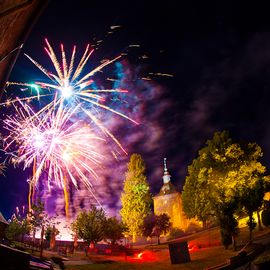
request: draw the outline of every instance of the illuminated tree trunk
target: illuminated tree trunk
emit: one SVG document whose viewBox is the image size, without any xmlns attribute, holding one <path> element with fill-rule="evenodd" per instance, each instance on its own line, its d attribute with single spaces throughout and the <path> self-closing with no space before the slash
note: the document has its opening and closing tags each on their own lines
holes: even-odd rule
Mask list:
<svg viewBox="0 0 270 270">
<path fill-rule="evenodd" d="M 233 250 L 236 251 L 236 239 L 235 235 L 232 235 L 232 238 Z"/>
<path fill-rule="evenodd" d="M 53 224 L 53 228 L 51 233 L 50 244 L 50 249 L 52 249 L 53 250 L 55 246 L 55 235 L 56 235 L 55 231 L 55 227 Z"/>
<path fill-rule="evenodd" d="M 135 243 L 137 239 L 136 234 L 137 233 L 133 232 L 132 237 L 132 242 Z"/>
<path fill-rule="evenodd" d="M 252 230 L 253 230 L 252 226 L 253 216 L 253 212 L 249 212 L 249 241 L 252 242 Z"/>
<path fill-rule="evenodd" d="M 262 226 L 260 214 L 260 212 L 258 209 L 257 214 L 258 224 L 259 230 L 262 230 L 263 229 Z"/>
<path fill-rule="evenodd" d="M 73 247 L 74 245 L 74 250 L 76 250 L 78 246 L 78 237 L 76 233 L 74 237 L 74 242 Z"/>
</svg>

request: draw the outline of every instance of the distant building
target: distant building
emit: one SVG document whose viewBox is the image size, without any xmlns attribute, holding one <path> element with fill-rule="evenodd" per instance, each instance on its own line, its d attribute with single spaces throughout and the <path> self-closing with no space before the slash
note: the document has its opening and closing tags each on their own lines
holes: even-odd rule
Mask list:
<svg viewBox="0 0 270 270">
<path fill-rule="evenodd" d="M 0 213 L 0 241 L 3 237 L 4 239 L 5 233 L 5 229 L 7 228 L 8 224 L 7 220 L 5 219 L 1 212 Z"/>
<path fill-rule="evenodd" d="M 173 184 L 171 182 L 171 176 L 168 172 L 166 162 L 166 158 L 164 158 L 164 166 L 163 185 L 160 190 L 160 191 L 154 198 L 154 213 L 157 215 L 164 213 L 168 214 L 173 228 L 178 228 L 185 231 L 192 225 L 202 226 L 200 225 L 202 224 L 194 219 L 188 219 L 185 215 L 183 211 L 181 193 L 177 191 Z"/>
</svg>

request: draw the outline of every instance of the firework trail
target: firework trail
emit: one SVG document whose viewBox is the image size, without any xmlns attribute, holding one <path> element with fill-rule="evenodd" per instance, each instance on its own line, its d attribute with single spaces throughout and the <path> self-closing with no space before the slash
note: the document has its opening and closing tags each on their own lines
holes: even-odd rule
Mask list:
<svg viewBox="0 0 270 270">
<path fill-rule="evenodd" d="M 41 109 L 37 114 L 54 109 L 56 103 L 55 100 L 60 102 L 57 104 L 64 104 L 64 106 L 76 106 L 80 104 L 79 108 L 105 135 L 105 136 L 110 138 L 121 148 L 124 153 L 127 153 L 115 136 L 105 127 L 100 119 L 94 114 L 93 106 L 97 108 L 104 109 L 127 119 L 135 124 L 139 124 L 137 122 L 126 115 L 107 106 L 101 103 L 105 102 L 104 93 L 124 93 L 128 90 L 120 89 L 95 89 L 93 77 L 96 73 L 102 71 L 102 69 L 118 60 L 122 56 L 118 56 L 110 60 L 106 60 L 101 64 L 83 76 L 80 76 L 94 50 L 90 48 L 90 45 L 88 44 L 81 59 L 75 68 L 75 64 L 76 46 L 74 46 L 69 62 L 67 59 L 63 44 L 61 44 L 61 61 L 59 61 L 53 49 L 47 39 L 45 39 L 46 45 L 44 48 L 50 59 L 55 69 L 55 73 L 49 71 L 36 61 L 26 54 L 25 55 L 42 73 L 46 75 L 50 82 L 35 82 L 35 84 L 12 82 L 8 82 L 7 85 L 16 85 L 29 87 L 37 94 L 29 98 L 24 98 L 28 101 L 34 99 L 38 99 L 49 95 L 54 96 L 54 100 Z M 1 105 L 8 105 L 16 102 L 19 100 L 15 99 L 0 104 Z M 49 94 L 40 94 L 40 90 L 46 90 L 50 92 Z M 85 106 L 91 103 L 92 107 Z"/>
<path fill-rule="evenodd" d="M 23 163 L 23 169 L 33 166 L 33 175 L 29 182 L 29 207 L 31 210 L 31 195 L 33 199 L 35 188 L 43 172 L 47 172 L 47 184 L 49 191 L 52 185 L 56 185 L 63 189 L 66 206 L 66 213 L 68 217 L 68 185 L 71 181 L 75 187 L 78 187 L 78 179 L 89 189 L 94 197 L 93 188 L 89 176 L 96 179 L 99 178 L 94 169 L 102 164 L 103 156 L 95 150 L 100 148 L 100 144 L 106 140 L 95 135 L 89 127 L 80 121 L 72 119 L 75 115 L 79 106 L 73 108 L 65 109 L 59 100 L 54 102 L 59 103 L 55 110 L 50 110 L 42 113 L 36 113 L 27 105 L 18 100 L 20 106 L 13 106 L 17 114 L 6 117 L 4 121 L 4 127 L 10 134 L 4 138 L 4 150 L 12 157 L 11 160 L 14 165 Z"/>
</svg>

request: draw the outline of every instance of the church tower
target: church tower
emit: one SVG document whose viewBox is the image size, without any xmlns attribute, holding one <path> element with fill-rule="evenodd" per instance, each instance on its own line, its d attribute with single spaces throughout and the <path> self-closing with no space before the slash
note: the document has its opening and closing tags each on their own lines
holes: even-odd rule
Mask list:
<svg viewBox="0 0 270 270">
<path fill-rule="evenodd" d="M 178 228 L 183 230 L 187 229 L 190 222 L 185 216 L 183 210 L 182 205 L 182 201 L 180 191 L 179 193 L 171 182 L 171 176 L 167 168 L 166 159 L 164 157 L 164 165 L 163 184 L 160 191 L 157 195 L 153 197 L 154 201 L 154 213 L 157 215 L 164 213 L 168 214 L 173 228 Z"/>
</svg>

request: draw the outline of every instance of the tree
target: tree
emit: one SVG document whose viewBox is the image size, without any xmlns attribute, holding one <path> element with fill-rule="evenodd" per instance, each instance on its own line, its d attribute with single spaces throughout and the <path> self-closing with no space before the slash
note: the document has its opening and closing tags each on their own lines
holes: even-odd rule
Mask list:
<svg viewBox="0 0 270 270">
<path fill-rule="evenodd" d="M 144 219 L 141 230 L 143 235 L 143 236 L 152 238 L 153 235 L 152 235 L 154 227 L 155 227 L 156 223 L 156 215 L 152 213 L 150 214 L 144 218 Z"/>
<path fill-rule="evenodd" d="M 266 168 L 257 160 L 262 156 L 261 148 L 255 143 L 241 144 L 233 142 L 228 132 L 224 131 L 215 133 L 212 139 L 207 141 L 206 146 L 199 151 L 199 155 L 188 168 L 188 173 L 182 194 L 183 208 L 188 217 L 194 217 L 200 220 L 205 221 L 209 216 L 213 215 L 218 219 L 221 229 L 221 236 L 226 238 L 230 237 L 234 237 L 237 232 L 237 223 L 234 217 L 234 214 L 240 203 L 240 207 L 243 207 L 244 198 L 248 192 L 246 187 L 250 190 L 254 189 L 259 179 L 263 179 L 264 183 L 266 178 L 262 178 Z M 230 217 L 231 222 L 224 222 L 223 219 L 226 215 Z M 224 243 L 229 241 L 224 239 Z"/>
<path fill-rule="evenodd" d="M 128 169 L 126 173 L 126 178 L 124 182 L 124 189 L 121 195 L 122 209 L 120 210 L 120 214 L 123 222 L 127 228 L 129 233 L 133 236 L 133 242 L 135 242 L 136 236 L 142 233 L 141 229 L 143 222 L 144 218 L 150 213 L 150 209 L 152 202 L 149 185 L 146 179 L 145 170 L 145 164 L 140 154 L 132 154 L 130 160 L 128 164 Z"/>
<path fill-rule="evenodd" d="M 166 234 L 169 230 L 171 226 L 170 219 L 170 217 L 166 214 L 165 213 L 158 215 L 152 214 L 148 215 L 144 220 L 142 229 L 143 235 L 147 237 L 151 237 L 156 236 L 158 240 L 158 244 L 160 244 L 160 235 L 162 234 Z"/>
<path fill-rule="evenodd" d="M 262 179 L 258 179 L 260 180 L 256 181 L 255 186 L 246 186 L 246 187 L 242 189 L 241 204 L 241 205 L 245 210 L 248 215 L 249 219 L 247 223 L 247 224 L 249 228 L 249 240 L 252 241 L 252 232 L 255 228 L 256 227 L 256 223 L 253 217 L 253 213 L 262 206 L 265 192 L 264 191 L 264 187 Z"/>
<path fill-rule="evenodd" d="M 106 219 L 106 224 L 104 232 L 104 238 L 111 241 L 112 242 L 110 243 L 114 245 L 116 241 L 124 237 L 123 233 L 125 229 L 125 228 L 122 222 L 121 222 L 114 217 L 113 217 Z"/>
<path fill-rule="evenodd" d="M 158 246 L 160 243 L 160 235 L 162 234 L 166 234 L 169 230 L 171 226 L 170 219 L 170 218 L 167 214 L 163 213 L 164 214 L 157 215 L 156 218 L 156 223 L 153 229 L 153 233 L 152 234 L 158 238 Z"/>
<path fill-rule="evenodd" d="M 93 206 L 88 212 L 84 211 L 79 214 L 76 218 L 76 219 L 72 224 L 72 229 L 75 234 L 80 238 L 87 242 L 88 246 L 91 243 L 96 243 L 104 239 L 105 234 L 106 222 L 106 218 L 105 213 L 103 209 L 97 209 L 97 208 Z"/>
<path fill-rule="evenodd" d="M 47 227 L 46 225 L 45 234 L 45 239 L 50 242 L 52 238 L 53 235 L 53 237 L 57 236 L 60 232 L 53 224 L 53 226 L 49 225 Z"/>
<path fill-rule="evenodd" d="M 265 192 L 269 182 L 269 176 L 264 176 L 266 169 L 258 160 L 263 156 L 262 149 L 255 143 L 241 144 L 243 151 L 243 153 L 240 160 L 238 169 L 234 171 L 233 178 L 237 180 L 237 195 L 239 198 L 240 207 L 244 209 L 247 214 L 248 214 L 249 220 L 247 224 L 250 231 L 249 240 L 252 241 L 252 230 L 257 226 L 253 217 L 253 213 L 259 210 L 263 204 L 263 200 Z M 260 219 L 258 219 L 260 226 Z"/>
<path fill-rule="evenodd" d="M 227 248 L 228 250 L 229 245 L 233 244 L 234 249 L 236 252 L 236 246 L 235 237 L 238 235 L 239 231 L 238 227 L 238 223 L 235 217 L 234 212 L 236 211 L 237 207 L 237 201 L 233 200 L 232 201 L 227 203 L 228 204 L 221 204 L 219 205 L 220 209 L 216 211 L 217 215 L 217 218 L 219 223 L 221 236 L 221 241 L 226 250 Z"/>
<path fill-rule="evenodd" d="M 18 240 L 19 237 L 23 237 L 24 235 L 29 234 L 30 230 L 30 225 L 26 218 L 18 218 L 15 216 L 14 216 L 6 229 L 6 237 L 11 241 Z"/>
<path fill-rule="evenodd" d="M 30 225 L 31 225 L 33 234 L 33 243 L 35 240 L 35 234 L 37 229 L 41 229 L 45 225 L 47 221 L 47 215 L 45 212 L 44 204 L 39 198 L 36 203 L 32 205 L 32 209 L 28 213 Z"/>
<path fill-rule="evenodd" d="M 203 222 L 203 225 L 205 228 L 206 222 L 213 213 L 211 202 L 209 201 L 207 189 L 206 184 L 202 179 L 198 179 L 198 176 L 201 176 L 201 163 L 200 159 L 193 159 L 192 165 L 188 166 L 188 175 L 186 178 L 185 183 L 182 194 L 183 209 L 187 217 L 190 218 L 197 217 L 195 218 Z M 194 196 L 194 193 L 200 191 L 200 196 Z"/>
</svg>

